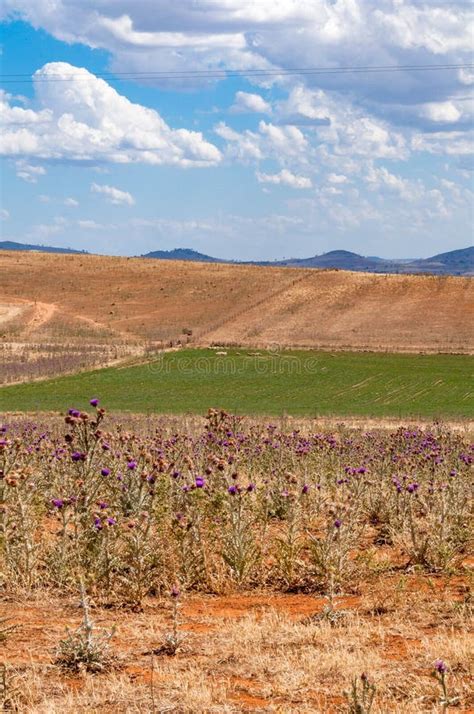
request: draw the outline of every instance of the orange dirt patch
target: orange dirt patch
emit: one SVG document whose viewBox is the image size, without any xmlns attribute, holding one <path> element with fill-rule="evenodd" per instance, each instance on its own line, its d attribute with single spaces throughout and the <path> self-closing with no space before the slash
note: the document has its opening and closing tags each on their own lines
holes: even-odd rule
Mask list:
<svg viewBox="0 0 474 714">
<path fill-rule="evenodd" d="M 74 630 L 82 620 L 78 597 L 69 596 L 61 598 L 45 593 L 23 599 L 3 599 L 0 614 L 18 627 L 1 646 L 1 660 L 10 668 L 25 672 L 33 668 L 54 701 L 60 691 L 72 701 L 84 701 L 93 681 L 95 690 L 118 677 L 130 693 L 136 689 L 144 699 L 142 711 L 149 711 L 149 697 L 154 696 L 156 702 L 174 695 L 185 677 L 184 697 L 197 676 L 196 685 L 216 692 L 216 700 L 233 712 L 313 712 L 335 714 L 344 706 L 343 690 L 350 681 L 350 673 L 333 688 L 332 682 L 338 671 L 329 669 L 320 681 L 318 663 L 313 676 L 302 687 L 291 684 L 292 675 L 303 677 L 302 662 L 319 662 L 318 656 L 330 657 L 333 645 L 349 659 L 374 656 L 380 669 L 369 673 L 376 678 L 378 689 L 386 679 L 396 683 L 405 669 L 422 681 L 429 695 L 437 690 L 429 671 L 434 659 L 447 645 L 453 637 L 464 637 L 462 625 L 442 618 L 469 587 L 469 578 L 461 573 L 453 577 L 406 574 L 403 591 L 396 593 L 399 574 L 390 574 L 358 586 L 359 595 L 335 597 L 335 608 L 347 614 L 332 626 L 328 623 L 320 625 L 312 615 L 318 614 L 328 602 L 326 598 L 310 594 L 236 593 L 223 596 L 191 595 L 184 597 L 179 610 L 179 629 L 185 636 L 176 656 L 153 654 L 173 627 L 170 601 L 148 597 L 141 612 L 100 608 L 91 597 L 91 617 L 96 628 L 108 630 L 117 627 L 110 644 L 118 665 L 110 675 L 67 675 L 52 665 L 57 645 L 68 627 Z M 462 678 L 468 670 L 469 661 L 459 660 L 461 668 L 453 685 L 458 693 L 464 690 L 463 712 L 471 711 L 467 685 Z M 382 601 L 393 595 L 393 603 L 386 613 L 372 614 L 373 600 Z M 244 644 L 258 627 L 264 628 L 255 641 L 260 650 L 256 655 Z M 333 668 L 347 666 L 336 653 Z M 457 649 L 447 656 L 456 667 Z M 357 660 L 353 672 L 360 674 L 361 663 Z M 78 705 L 64 712 L 87 710 Z M 396 704 L 385 707 L 384 711 L 397 711 Z M 196 705 L 196 712 L 208 711 L 203 705 Z M 287 676 L 291 686 L 286 693 L 284 686 Z M 169 711 L 182 711 L 178 705 Z M 119 707 L 109 711 L 127 711 Z"/>
</svg>

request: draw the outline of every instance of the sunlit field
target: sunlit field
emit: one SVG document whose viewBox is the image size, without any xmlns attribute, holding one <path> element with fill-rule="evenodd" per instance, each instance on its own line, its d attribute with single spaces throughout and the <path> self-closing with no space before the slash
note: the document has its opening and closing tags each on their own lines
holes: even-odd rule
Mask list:
<svg viewBox="0 0 474 714">
<path fill-rule="evenodd" d="M 113 411 L 178 414 L 187 413 L 204 414 L 209 406 L 226 409 L 235 413 L 262 415 L 401 417 L 468 419 L 474 417 L 473 358 L 468 355 L 411 355 L 380 353 L 291 351 L 187 349 L 159 354 L 154 360 L 141 362 L 133 366 L 118 366 L 49 380 L 4 387 L 0 389 L 0 411 L 60 411 L 68 404 L 86 406 L 85 394 L 99 393 Z"/>
</svg>

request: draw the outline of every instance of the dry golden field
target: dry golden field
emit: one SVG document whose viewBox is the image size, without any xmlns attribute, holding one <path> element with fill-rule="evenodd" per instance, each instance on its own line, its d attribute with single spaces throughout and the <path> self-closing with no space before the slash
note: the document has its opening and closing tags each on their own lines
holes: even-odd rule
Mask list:
<svg viewBox="0 0 474 714">
<path fill-rule="evenodd" d="M 191 330 L 193 344 L 235 344 L 261 346 L 270 345 L 360 350 L 451 352 L 473 352 L 474 334 L 471 318 L 474 314 L 474 283 L 472 278 L 366 274 L 348 272 L 146 260 L 110 257 L 0 252 L 0 331 L 4 344 L 78 341 L 127 346 L 131 353 L 138 345 L 187 341 L 182 330 Z"/>
</svg>

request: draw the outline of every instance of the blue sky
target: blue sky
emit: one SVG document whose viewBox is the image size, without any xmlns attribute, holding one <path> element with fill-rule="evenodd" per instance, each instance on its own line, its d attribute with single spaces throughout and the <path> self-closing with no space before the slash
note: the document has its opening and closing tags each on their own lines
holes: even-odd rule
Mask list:
<svg viewBox="0 0 474 714">
<path fill-rule="evenodd" d="M 473 12 L 469 2 L 443 0 L 197 0 L 5 0 L 2 4 L 2 77 L 0 153 L 2 157 L 1 239 L 80 248 L 102 253 L 131 255 L 184 246 L 224 258 L 249 259 L 303 257 L 339 248 L 388 257 L 419 257 L 472 244 L 473 208 L 473 69 L 305 75 L 277 73 L 288 68 L 472 64 Z M 239 77 L 197 80 L 188 73 L 213 70 L 239 70 Z M 168 78 L 144 78 L 144 72 L 168 73 Z M 270 70 L 274 74 L 256 78 L 251 70 Z M 136 75 L 126 81 L 113 81 L 124 73 Z M 185 79 L 168 79 L 181 71 Z"/>
</svg>

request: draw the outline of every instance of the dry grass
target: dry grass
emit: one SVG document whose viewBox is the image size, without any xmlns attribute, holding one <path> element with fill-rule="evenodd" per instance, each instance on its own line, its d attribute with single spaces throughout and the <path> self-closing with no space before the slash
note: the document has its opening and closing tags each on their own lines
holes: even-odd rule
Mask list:
<svg viewBox="0 0 474 714">
<path fill-rule="evenodd" d="M 102 334 L 106 340 L 150 340 L 161 344 L 187 340 L 182 330 L 191 329 L 193 343 L 214 343 L 364 349 L 397 351 L 472 352 L 474 347 L 472 329 L 466 317 L 474 308 L 474 281 L 468 278 L 423 276 L 377 275 L 346 272 L 161 261 L 109 257 L 15 253 L 0 252 L 0 317 L 7 340 L 10 333 L 68 339 L 84 330 Z M 23 315 L 18 314 L 18 306 L 23 307 Z"/>
<path fill-rule="evenodd" d="M 473 640 L 469 625 L 469 610 L 459 608 L 466 599 L 466 577 L 430 578 L 413 575 L 405 576 L 403 590 L 397 584 L 396 576 L 381 576 L 375 582 L 359 584 L 358 595 L 340 599 L 336 606 L 346 614 L 334 625 L 308 616 L 320 612 L 325 600 L 307 595 L 238 595 L 185 598 L 180 617 L 180 628 L 186 639 L 175 657 L 152 656 L 148 653 L 159 645 L 170 624 L 169 603 L 150 599 L 141 613 L 93 609 L 93 618 L 99 627 L 119 626 L 112 644 L 120 659 L 117 668 L 109 674 L 66 676 L 51 663 L 54 648 L 67 625 L 76 625 L 80 618 L 75 600 L 40 599 L 5 604 L 5 608 L 20 627 L 3 647 L 3 657 L 7 664 L 7 698 L 24 713 L 36 713 L 115 712 L 179 712 L 185 714 L 240 712 L 330 713 L 348 711 L 343 694 L 353 679 L 366 671 L 377 688 L 373 712 L 417 713 L 438 711 L 438 685 L 431 675 L 434 659 L 443 658 L 449 665 L 449 690 L 462 699 L 458 711 L 468 712 L 474 703 L 469 687 L 472 664 Z M 386 610 L 373 607 L 382 601 L 391 601 Z"/>
</svg>

